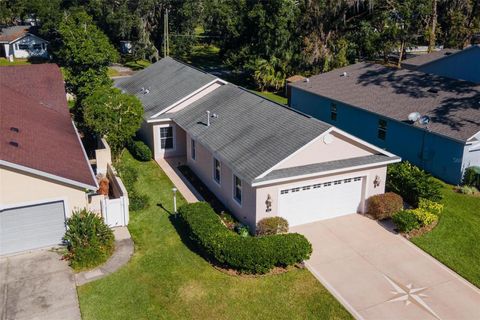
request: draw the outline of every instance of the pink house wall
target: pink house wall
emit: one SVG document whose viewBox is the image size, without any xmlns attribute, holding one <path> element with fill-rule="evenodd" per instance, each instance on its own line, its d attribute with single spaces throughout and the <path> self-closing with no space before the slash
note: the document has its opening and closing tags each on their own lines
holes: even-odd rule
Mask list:
<svg viewBox="0 0 480 320">
<path fill-rule="evenodd" d="M 322 137 L 312 143 L 295 155 L 280 164 L 274 169 L 279 169 L 299 166 L 317 163 L 350 158 L 366 156 L 376 152 L 352 140 L 333 132 L 330 135 L 333 140 L 329 145 L 325 143 Z"/>
<path fill-rule="evenodd" d="M 386 170 L 386 165 L 365 170 L 354 170 L 339 174 L 332 174 L 313 178 L 303 179 L 280 183 L 273 184 L 262 187 L 257 187 L 256 192 L 257 205 L 256 203 L 257 222 L 263 218 L 275 216 L 278 214 L 278 199 L 280 190 L 295 187 L 314 184 L 360 176 L 364 177 L 362 193 L 362 203 L 371 196 L 374 195 L 384 193 L 385 188 Z M 266 212 L 266 206 L 265 202 L 268 196 L 270 195 L 272 203 L 271 212 Z M 375 188 L 373 182 L 377 175 L 380 179 L 380 185 Z M 365 207 L 363 203 L 361 212 L 365 211 Z"/>
<path fill-rule="evenodd" d="M 154 159 L 184 156 L 186 153 L 186 134 L 184 130 L 177 125 L 172 121 L 157 122 L 149 123 L 144 121 L 138 133 L 141 139 L 149 146 L 153 153 Z M 162 150 L 160 147 L 160 127 L 172 126 L 174 131 L 174 149 L 166 150 Z"/>
<path fill-rule="evenodd" d="M 235 216 L 240 221 L 248 225 L 252 231 L 255 229 L 256 221 L 256 190 L 242 180 L 242 203 L 240 206 L 233 197 L 233 176 L 234 172 L 223 162 L 219 159 L 221 163 L 221 181 L 219 185 L 213 178 L 213 161 L 214 157 L 210 151 L 197 141 L 195 142 L 196 156 L 196 160 L 192 159 L 191 154 L 191 138 L 187 132 L 186 137 L 187 163 L 188 165 L 204 183 L 217 197 Z"/>
</svg>

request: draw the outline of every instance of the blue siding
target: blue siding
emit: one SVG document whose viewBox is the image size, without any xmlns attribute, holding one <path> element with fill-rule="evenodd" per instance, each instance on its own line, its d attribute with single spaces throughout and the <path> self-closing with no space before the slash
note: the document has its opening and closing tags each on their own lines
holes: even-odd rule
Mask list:
<svg viewBox="0 0 480 320">
<path fill-rule="evenodd" d="M 441 136 L 424 131 L 409 124 L 386 119 L 387 123 L 387 129 L 386 140 L 378 139 L 378 122 L 381 116 L 337 102 L 337 121 L 332 121 L 330 115 L 330 108 L 332 100 L 292 87 L 291 96 L 291 107 L 310 115 L 318 119 L 331 124 L 345 131 L 379 147 L 391 152 L 416 165 L 447 182 L 455 184 L 461 182 L 462 172 L 462 160 L 464 149 L 464 144 Z"/>
<path fill-rule="evenodd" d="M 475 46 L 444 58 L 419 67 L 418 70 L 423 72 L 435 74 L 452 78 L 471 81 L 476 83 L 480 83 L 480 46 Z"/>
</svg>

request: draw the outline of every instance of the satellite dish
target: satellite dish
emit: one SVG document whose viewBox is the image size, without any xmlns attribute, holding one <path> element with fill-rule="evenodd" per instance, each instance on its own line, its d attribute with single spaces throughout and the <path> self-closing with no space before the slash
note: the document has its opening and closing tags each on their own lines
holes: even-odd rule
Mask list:
<svg viewBox="0 0 480 320">
<path fill-rule="evenodd" d="M 428 125 L 430 121 L 430 117 L 428 116 L 421 116 L 419 122 L 423 125 Z"/>
<path fill-rule="evenodd" d="M 408 115 L 408 120 L 414 122 L 419 121 L 417 120 L 421 119 L 421 114 L 418 112 L 413 112 Z"/>
</svg>

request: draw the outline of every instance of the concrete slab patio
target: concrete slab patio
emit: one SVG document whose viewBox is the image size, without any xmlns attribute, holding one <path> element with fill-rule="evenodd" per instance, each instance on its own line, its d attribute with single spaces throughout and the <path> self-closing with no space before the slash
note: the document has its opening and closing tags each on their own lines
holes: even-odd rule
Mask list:
<svg viewBox="0 0 480 320">
<path fill-rule="evenodd" d="M 62 260 L 60 255 L 54 252 L 41 250 L 34 252 L 0 258 L 0 320 L 77 320 L 81 319 L 73 273 L 66 262 Z"/>
<path fill-rule="evenodd" d="M 313 253 L 306 266 L 345 306 L 357 319 L 380 319 L 384 320 L 397 319 L 407 320 L 450 319 L 480 319 L 480 290 L 402 237 L 389 231 L 376 222 L 359 214 L 350 215 L 291 228 L 291 232 L 298 232 L 305 235 L 313 245 Z"/>
</svg>

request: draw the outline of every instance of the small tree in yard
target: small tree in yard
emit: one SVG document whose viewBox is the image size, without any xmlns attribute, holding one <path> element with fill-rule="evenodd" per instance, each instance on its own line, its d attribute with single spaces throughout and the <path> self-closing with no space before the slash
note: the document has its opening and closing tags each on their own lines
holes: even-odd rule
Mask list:
<svg viewBox="0 0 480 320">
<path fill-rule="evenodd" d="M 115 88 L 105 87 L 98 88 L 90 95 L 82 101 L 83 115 L 85 125 L 91 130 L 101 136 L 105 136 L 112 150 L 113 155 L 116 157 L 125 145 L 135 134 L 140 127 L 143 115 L 143 108 L 141 102 L 133 95 L 124 94 L 119 90 Z"/>
</svg>

